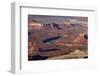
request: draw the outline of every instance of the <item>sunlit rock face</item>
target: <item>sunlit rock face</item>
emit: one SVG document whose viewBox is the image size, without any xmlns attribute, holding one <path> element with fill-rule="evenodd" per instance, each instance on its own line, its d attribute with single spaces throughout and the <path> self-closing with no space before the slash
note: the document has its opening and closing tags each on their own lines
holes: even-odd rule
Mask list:
<svg viewBox="0 0 100 76">
<path fill-rule="evenodd" d="M 43 24 L 34 22 L 30 22 L 32 23 L 29 23 L 29 28 L 27 29 L 31 30 L 35 29 L 38 30 L 42 28 L 43 26 Z"/>
</svg>

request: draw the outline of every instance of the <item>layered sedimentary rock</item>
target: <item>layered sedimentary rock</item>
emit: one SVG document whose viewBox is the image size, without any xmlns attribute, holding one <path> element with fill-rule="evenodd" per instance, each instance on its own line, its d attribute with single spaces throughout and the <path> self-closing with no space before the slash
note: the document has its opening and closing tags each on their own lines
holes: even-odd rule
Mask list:
<svg viewBox="0 0 100 76">
<path fill-rule="evenodd" d="M 29 25 L 28 32 L 28 44 L 29 42 L 28 51 L 28 55 L 30 58 L 30 60 L 33 55 L 33 58 L 38 56 L 39 57 L 43 56 L 47 58 L 52 57 L 58 56 L 66 54 L 70 54 L 70 53 L 75 51 L 77 49 L 81 51 L 85 50 L 86 52 L 87 50 L 87 35 L 88 37 L 87 32 L 87 23 L 83 22 L 81 22 L 73 20 L 66 20 L 68 21 L 64 20 L 66 21 L 61 21 L 54 23 L 48 23 L 44 24 L 40 22 L 34 21 L 30 21 L 28 27 Z"/>
</svg>

